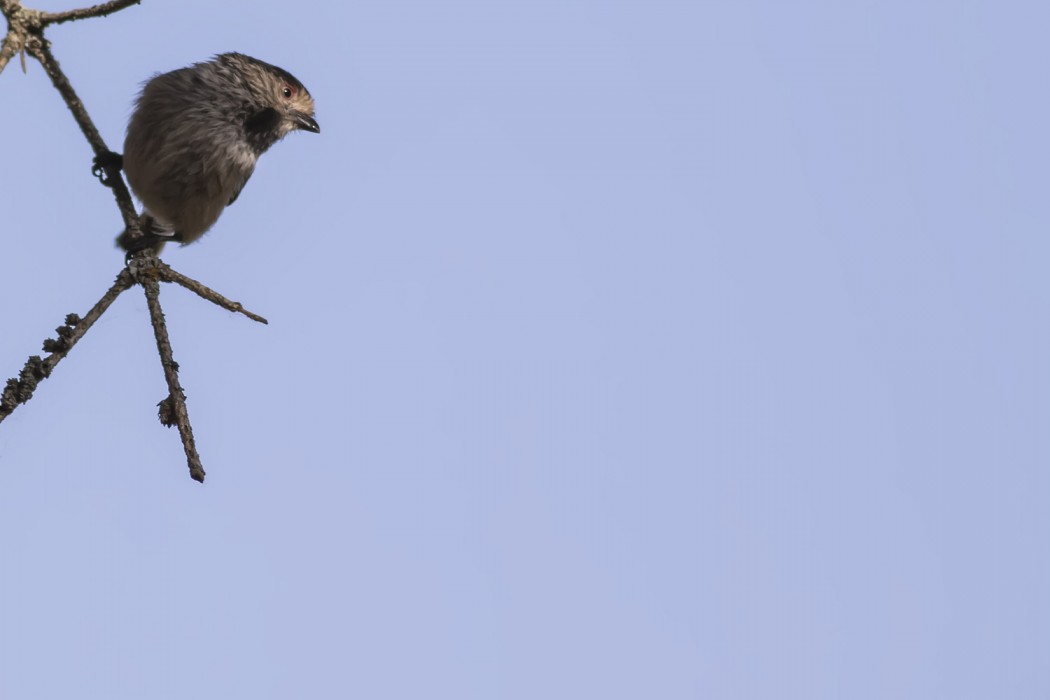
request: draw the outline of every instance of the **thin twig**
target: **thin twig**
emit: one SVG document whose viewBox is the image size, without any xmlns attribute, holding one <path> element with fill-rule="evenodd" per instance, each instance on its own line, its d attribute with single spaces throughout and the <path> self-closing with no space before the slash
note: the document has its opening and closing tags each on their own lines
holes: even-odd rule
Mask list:
<svg viewBox="0 0 1050 700">
<path fill-rule="evenodd" d="M 18 51 L 18 46 L 20 42 L 17 39 L 17 35 L 13 32 L 9 32 L 0 44 L 0 74 L 9 61 Z"/>
<path fill-rule="evenodd" d="M 75 314 L 67 314 L 65 325 L 57 328 L 58 339 L 49 339 L 44 342 L 44 350 L 52 353 L 46 358 L 41 360 L 40 356 L 31 356 L 24 367 L 18 379 L 9 379 L 0 397 L 0 423 L 19 405 L 26 403 L 32 396 L 39 382 L 51 375 L 54 368 L 86 333 L 123 291 L 133 286 L 134 280 L 130 271 L 125 268 L 118 276 L 112 286 L 84 317 L 79 317 Z"/>
<path fill-rule="evenodd" d="M 62 71 L 57 61 L 46 44 L 45 40 L 29 41 L 27 49 L 31 55 L 39 60 L 52 82 L 63 98 L 95 153 L 99 155 L 109 150 L 74 89 Z"/>
<path fill-rule="evenodd" d="M 254 321 L 264 324 L 268 324 L 268 320 L 248 310 L 239 302 L 230 300 L 203 284 L 176 271 L 158 259 L 159 267 L 159 276 L 161 281 L 177 284 L 195 293 L 202 298 L 233 312 L 242 314 Z"/>
<path fill-rule="evenodd" d="M 42 19 L 45 25 L 50 24 L 60 24 L 65 22 L 108 15 L 132 5 L 139 4 L 140 0 L 111 0 L 108 2 L 102 3 L 91 7 L 53 13 L 48 12 L 42 13 Z"/>
<path fill-rule="evenodd" d="M 164 316 L 159 300 L 159 283 L 154 277 L 148 275 L 140 277 L 139 282 L 144 288 L 162 366 L 170 394 L 161 404 L 161 420 L 167 424 L 173 419 L 178 428 L 183 443 L 191 478 L 199 482 L 204 482 L 205 473 L 195 443 L 186 405 L 184 392 L 179 383 L 177 363 L 174 361 Z"/>
<path fill-rule="evenodd" d="M 39 60 L 56 88 L 60 93 L 95 153 L 96 157 L 102 158 L 111 152 L 108 148 L 69 81 L 62 71 L 57 61 L 47 45 L 46 40 L 31 41 L 28 47 L 29 53 Z M 112 188 L 126 226 L 132 226 L 138 217 L 129 192 L 122 177 L 110 177 L 106 185 Z"/>
</svg>

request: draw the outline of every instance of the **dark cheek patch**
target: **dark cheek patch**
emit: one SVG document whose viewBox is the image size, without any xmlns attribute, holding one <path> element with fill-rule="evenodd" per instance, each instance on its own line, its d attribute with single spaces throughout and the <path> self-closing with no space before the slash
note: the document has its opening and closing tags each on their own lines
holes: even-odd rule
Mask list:
<svg viewBox="0 0 1050 700">
<path fill-rule="evenodd" d="M 245 122 L 245 129 L 248 134 L 261 134 L 271 132 L 277 128 L 280 118 L 277 112 L 274 108 L 265 108 L 249 116 Z"/>
<path fill-rule="evenodd" d="M 245 140 L 256 156 L 260 155 L 272 146 L 283 134 L 280 130 L 282 119 L 277 110 L 272 107 L 267 107 L 247 117 L 244 123 L 244 136 Z"/>
</svg>

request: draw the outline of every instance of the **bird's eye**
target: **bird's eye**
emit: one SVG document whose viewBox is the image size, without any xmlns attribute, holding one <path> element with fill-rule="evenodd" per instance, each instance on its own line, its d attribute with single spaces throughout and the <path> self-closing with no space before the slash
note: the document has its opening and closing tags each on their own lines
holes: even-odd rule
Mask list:
<svg viewBox="0 0 1050 700">
<path fill-rule="evenodd" d="M 289 85 L 285 84 L 282 88 L 282 94 L 285 98 L 289 98 L 293 97 L 296 93 L 296 89 Z"/>
</svg>

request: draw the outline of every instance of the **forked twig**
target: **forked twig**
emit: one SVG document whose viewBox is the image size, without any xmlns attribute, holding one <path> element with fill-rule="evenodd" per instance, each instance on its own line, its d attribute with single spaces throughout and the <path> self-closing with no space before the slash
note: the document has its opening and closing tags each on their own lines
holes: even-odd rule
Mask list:
<svg viewBox="0 0 1050 700">
<path fill-rule="evenodd" d="M 143 287 L 169 393 L 160 403 L 159 417 L 162 425 L 178 427 L 192 479 L 204 481 L 205 472 L 196 448 L 185 399 L 159 299 L 159 281 L 175 283 L 230 311 L 240 313 L 255 321 L 266 324 L 266 319 L 245 309 L 242 304 L 228 299 L 206 286 L 177 272 L 155 257 L 151 250 L 146 249 L 131 255 L 126 268 L 121 271 L 113 285 L 84 318 L 69 313 L 64 324 L 57 329 L 58 338 L 45 340 L 43 349 L 50 353 L 47 358 L 30 357 L 17 379 L 9 379 L 0 396 L 0 423 L 17 407 L 30 399 L 39 382 L 48 377 L 54 368 L 122 292 L 137 284 Z M 44 36 L 44 27 L 69 21 L 104 16 L 138 3 L 141 0 L 112 0 L 91 7 L 54 13 L 44 12 L 23 7 L 18 0 L 0 0 L 0 11 L 8 20 L 8 32 L 0 45 L 0 72 L 15 54 L 26 54 L 39 61 L 63 99 L 95 153 L 95 174 L 112 190 L 131 240 L 141 235 L 138 215 L 120 171 L 120 158 L 109 150 L 50 48 L 50 44 Z"/>
</svg>

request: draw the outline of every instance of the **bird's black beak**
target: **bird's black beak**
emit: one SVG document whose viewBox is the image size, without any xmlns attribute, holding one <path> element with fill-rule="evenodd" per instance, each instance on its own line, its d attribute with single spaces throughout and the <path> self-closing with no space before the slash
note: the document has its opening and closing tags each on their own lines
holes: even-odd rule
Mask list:
<svg viewBox="0 0 1050 700">
<path fill-rule="evenodd" d="M 294 124 L 297 129 L 316 133 L 320 133 L 320 128 L 314 117 L 302 112 L 293 112 L 292 115 Z"/>
</svg>

